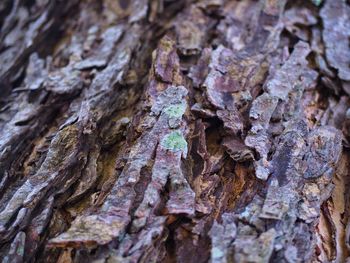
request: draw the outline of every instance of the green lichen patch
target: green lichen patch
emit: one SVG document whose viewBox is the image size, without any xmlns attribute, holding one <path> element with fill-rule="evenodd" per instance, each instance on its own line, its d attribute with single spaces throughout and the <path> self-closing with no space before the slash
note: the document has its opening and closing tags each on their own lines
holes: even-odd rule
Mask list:
<svg viewBox="0 0 350 263">
<path fill-rule="evenodd" d="M 24 246 L 23 245 L 19 245 L 16 251 L 17 255 L 23 256 L 24 254 Z"/>
<path fill-rule="evenodd" d="M 185 113 L 186 109 L 186 104 L 182 103 L 178 103 L 180 104 L 174 104 L 169 106 L 165 108 L 164 107 L 164 111 L 169 117 L 176 118 L 181 118 L 184 113 Z"/>
<path fill-rule="evenodd" d="M 322 2 L 322 0 L 312 0 L 312 3 L 317 6 L 320 6 Z"/>
<path fill-rule="evenodd" d="M 166 149 L 175 152 L 179 151 L 183 151 L 187 149 L 187 143 L 183 136 L 181 131 L 174 131 L 164 136 L 164 137 L 161 142 L 161 146 Z"/>
<path fill-rule="evenodd" d="M 212 258 L 216 259 L 220 259 L 221 258 L 225 255 L 223 251 L 218 248 L 214 247 L 211 252 L 212 254 Z"/>
</svg>

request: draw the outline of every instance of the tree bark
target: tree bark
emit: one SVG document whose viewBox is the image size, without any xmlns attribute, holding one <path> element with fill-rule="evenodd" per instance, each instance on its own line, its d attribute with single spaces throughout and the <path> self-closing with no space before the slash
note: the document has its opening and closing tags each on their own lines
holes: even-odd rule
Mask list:
<svg viewBox="0 0 350 263">
<path fill-rule="evenodd" d="M 3 0 L 0 4 L 0 86 L 2 93 L 0 100 L 0 257 L 3 262 L 257 262 L 344 262 L 349 260 L 349 188 L 350 62 L 350 5 L 344 0 L 311 1 L 235 0 L 154 0 L 120 1 Z"/>
</svg>

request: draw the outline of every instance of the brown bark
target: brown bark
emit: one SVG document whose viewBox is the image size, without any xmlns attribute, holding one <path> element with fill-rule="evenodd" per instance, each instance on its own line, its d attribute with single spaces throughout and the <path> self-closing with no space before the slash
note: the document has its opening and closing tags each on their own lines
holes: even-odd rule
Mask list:
<svg viewBox="0 0 350 263">
<path fill-rule="evenodd" d="M 154 0 L 116 1 L 5 0 L 0 3 L 0 87 L 2 91 L 0 102 L 0 257 L 3 262 L 333 262 L 345 262 L 349 256 L 349 169 L 350 19 L 349 3 L 342 0 L 313 1 L 229 0 L 171 1 Z"/>
</svg>

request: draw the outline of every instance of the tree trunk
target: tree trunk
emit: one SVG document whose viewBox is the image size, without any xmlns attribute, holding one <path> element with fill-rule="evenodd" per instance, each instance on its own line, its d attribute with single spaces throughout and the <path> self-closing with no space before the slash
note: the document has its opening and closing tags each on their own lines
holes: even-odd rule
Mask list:
<svg viewBox="0 0 350 263">
<path fill-rule="evenodd" d="M 349 185 L 350 173 L 349 129 L 350 121 L 350 6 L 345 0 L 310 1 L 237 0 L 136 0 L 85 0 L 3 0 L 0 4 L 0 83 L 2 94 L 0 101 L 0 256 L 4 262 L 259 262 L 345 262 L 350 255 L 348 225 L 350 209 Z"/>
</svg>

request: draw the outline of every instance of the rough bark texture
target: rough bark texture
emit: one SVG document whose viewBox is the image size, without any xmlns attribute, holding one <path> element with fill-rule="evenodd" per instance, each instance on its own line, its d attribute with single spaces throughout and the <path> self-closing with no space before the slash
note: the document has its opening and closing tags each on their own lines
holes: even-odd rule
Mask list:
<svg viewBox="0 0 350 263">
<path fill-rule="evenodd" d="M 349 139 L 350 135 L 350 2 L 343 0 L 310 1 L 264 0 L 201 0 L 197 1 L 171 0 L 1 0 L 0 6 L 0 250 L 2 262 L 216 262 L 344 262 L 349 259 L 350 173 Z"/>
</svg>

